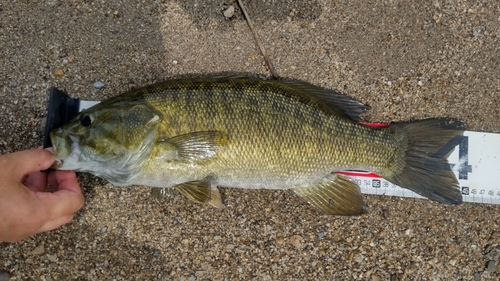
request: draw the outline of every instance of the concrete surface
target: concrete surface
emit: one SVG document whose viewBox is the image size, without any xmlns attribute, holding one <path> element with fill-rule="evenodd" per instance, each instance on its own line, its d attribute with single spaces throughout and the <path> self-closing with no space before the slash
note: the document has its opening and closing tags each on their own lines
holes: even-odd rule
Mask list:
<svg viewBox="0 0 500 281">
<path fill-rule="evenodd" d="M 0 269 L 11 273 L 11 280 L 379 280 L 498 280 L 500 273 L 500 206 L 466 203 L 459 206 L 447 206 L 425 200 L 365 195 L 371 213 L 360 217 L 337 217 L 324 215 L 285 192 L 222 189 L 226 209 L 220 210 L 194 204 L 181 197 L 159 203 L 152 200 L 146 187 L 117 188 L 89 175 L 79 175 L 87 202 L 73 222 L 59 229 L 14 244 L 0 243 Z M 496 1 L 428 1 L 244 0 L 262 41 L 281 76 L 298 79 L 341 91 L 370 105 L 372 109 L 363 119 L 384 122 L 447 116 L 457 117 L 467 122 L 470 130 L 500 132 L 500 4 Z M 268 72 L 240 10 L 229 21 L 223 17 L 224 0 L 154 1 L 137 0 L 99 1 L 74 0 L 22 1 L 0 1 L 0 154 L 38 146 L 43 140 L 38 128 L 46 110 L 47 90 L 51 85 L 67 90 L 72 96 L 88 100 L 103 100 L 128 89 L 183 75 L 223 72 L 244 72 L 268 76 Z M 101 90 L 92 86 L 97 80 L 105 84 Z"/>
</svg>

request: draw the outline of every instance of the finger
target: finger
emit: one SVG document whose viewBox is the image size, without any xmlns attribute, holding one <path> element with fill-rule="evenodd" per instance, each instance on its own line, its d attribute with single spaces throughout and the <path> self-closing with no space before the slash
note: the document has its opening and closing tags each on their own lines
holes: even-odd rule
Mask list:
<svg viewBox="0 0 500 281">
<path fill-rule="evenodd" d="M 27 176 L 26 181 L 25 179 L 25 184 L 28 188 L 34 192 L 44 192 L 46 188 L 47 182 L 47 174 L 40 172 L 34 172 Z"/>
<path fill-rule="evenodd" d="M 12 169 L 13 176 L 17 177 L 21 179 L 26 175 L 35 172 L 47 169 L 51 166 L 54 161 L 54 156 L 50 151 L 43 149 L 31 149 L 12 153 L 1 156 L 9 163 Z"/>
<path fill-rule="evenodd" d="M 53 193 L 37 193 L 35 194 L 40 201 L 42 210 L 44 210 L 48 216 L 48 220 L 53 220 L 64 216 L 69 215 L 74 213 L 83 207 L 84 203 L 84 197 L 78 184 L 76 186 L 72 186 L 71 189 L 61 189 L 63 185 L 59 185 L 59 190 Z"/>
<path fill-rule="evenodd" d="M 73 171 L 54 170 L 49 173 L 48 177 L 48 181 L 51 188 L 54 192 L 60 190 L 60 189 L 65 190 L 72 190 L 76 192 L 80 192 L 81 194 L 81 189 L 79 184 L 76 178 L 76 173 Z"/>
<path fill-rule="evenodd" d="M 52 230 L 57 228 L 69 222 L 73 219 L 74 215 L 75 214 L 68 214 L 70 215 L 63 216 L 47 222 L 43 224 L 40 228 L 38 232 L 44 232 Z"/>
</svg>

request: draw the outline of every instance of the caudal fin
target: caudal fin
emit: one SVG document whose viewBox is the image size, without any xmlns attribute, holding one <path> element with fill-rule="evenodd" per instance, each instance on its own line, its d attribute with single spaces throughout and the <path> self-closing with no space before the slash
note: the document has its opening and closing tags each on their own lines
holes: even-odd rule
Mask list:
<svg viewBox="0 0 500 281">
<path fill-rule="evenodd" d="M 405 157 L 405 165 L 401 172 L 391 176 L 385 177 L 390 181 L 402 187 L 413 191 L 422 196 L 442 203 L 451 204 L 458 204 L 462 203 L 462 196 L 460 191 L 458 182 L 448 163 L 447 159 L 449 155 L 460 142 L 463 136 L 463 132 L 466 127 L 464 123 L 456 119 L 427 119 L 421 121 L 393 124 L 389 128 L 406 140 L 407 145 L 403 146 Z"/>
</svg>

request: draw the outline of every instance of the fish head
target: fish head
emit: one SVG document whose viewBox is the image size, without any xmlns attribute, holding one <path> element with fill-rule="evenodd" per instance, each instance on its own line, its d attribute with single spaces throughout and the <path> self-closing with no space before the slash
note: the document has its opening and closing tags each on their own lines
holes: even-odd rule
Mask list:
<svg viewBox="0 0 500 281">
<path fill-rule="evenodd" d="M 63 170 L 73 170 L 91 173 L 107 180 L 116 185 L 128 185 L 139 172 L 143 163 L 148 159 L 150 153 L 158 139 L 158 127 L 161 121 L 160 114 L 145 104 L 127 105 L 129 104 L 115 105 L 104 104 L 97 105 L 82 112 L 67 124 L 60 128 L 53 130 L 50 135 L 56 160 L 51 168 Z"/>
</svg>

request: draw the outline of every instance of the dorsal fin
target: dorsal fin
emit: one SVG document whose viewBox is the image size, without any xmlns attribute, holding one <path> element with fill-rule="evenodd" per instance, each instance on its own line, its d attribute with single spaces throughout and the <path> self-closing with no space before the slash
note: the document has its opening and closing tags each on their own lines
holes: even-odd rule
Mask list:
<svg viewBox="0 0 500 281">
<path fill-rule="evenodd" d="M 333 90 L 324 89 L 306 82 L 295 80 L 280 80 L 273 83 L 279 83 L 286 87 L 289 87 L 297 93 L 305 98 L 314 99 L 322 109 L 326 109 L 335 114 L 357 121 L 359 120 L 361 114 L 370 109 L 370 107 L 348 96 Z"/>
<path fill-rule="evenodd" d="M 302 102 L 315 107 L 328 114 L 333 114 L 356 121 L 360 120 L 360 115 L 370 109 L 370 107 L 346 95 L 340 93 L 336 91 L 322 88 L 303 81 L 295 80 L 269 80 L 253 77 L 248 77 L 237 75 L 227 75 L 223 74 L 213 76 L 193 78 L 183 78 L 165 81 L 170 88 L 173 85 L 181 85 L 188 84 L 193 85 L 198 83 L 202 83 L 206 86 L 208 82 L 219 82 L 212 84 L 221 87 L 227 87 L 240 90 L 249 87 L 258 87 L 264 85 L 270 86 L 273 90 L 286 96 L 294 98 Z M 138 90 L 142 91 L 152 88 L 161 86 L 163 84 L 159 83 L 142 88 Z"/>
</svg>

